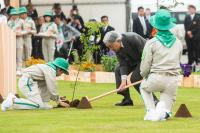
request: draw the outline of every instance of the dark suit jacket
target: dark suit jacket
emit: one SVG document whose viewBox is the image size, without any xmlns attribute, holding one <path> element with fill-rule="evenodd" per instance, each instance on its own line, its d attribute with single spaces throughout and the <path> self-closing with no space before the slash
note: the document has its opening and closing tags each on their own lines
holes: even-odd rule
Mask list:
<svg viewBox="0 0 200 133">
<path fill-rule="evenodd" d="M 150 38 L 151 36 L 150 37 L 151 33 L 152 27 L 146 18 L 145 19 L 146 24 L 147 28 L 147 33 L 145 36 L 143 32 L 143 28 L 139 18 L 138 16 L 133 22 L 133 32 L 134 32 L 138 34 L 144 38 Z"/>
<path fill-rule="evenodd" d="M 186 16 L 184 23 L 185 31 L 186 31 L 186 35 L 185 36 L 186 40 L 190 39 L 187 35 L 187 31 L 191 31 L 193 35 L 192 41 L 193 40 L 200 40 L 200 34 L 199 36 L 200 32 L 199 34 L 200 26 L 200 16 L 197 14 L 196 13 L 194 17 L 192 21 L 190 15 Z"/>
<path fill-rule="evenodd" d="M 122 34 L 122 43 L 123 47 L 117 52 L 116 53 L 119 63 L 119 64 L 121 75 L 127 75 L 129 74 L 128 71 L 130 67 L 134 70 L 140 63 L 141 62 L 141 58 L 144 46 L 146 42 L 146 40 L 144 38 L 137 34 L 132 32 L 127 32 L 129 33 Z"/>
<path fill-rule="evenodd" d="M 105 44 L 104 44 L 103 40 L 105 36 L 105 34 L 111 31 L 112 31 L 116 30 L 112 27 L 110 26 L 108 26 L 106 30 L 106 32 L 103 27 L 100 28 L 101 36 L 101 40 L 100 38 L 99 44 L 100 44 L 102 48 L 106 48 Z"/>
</svg>

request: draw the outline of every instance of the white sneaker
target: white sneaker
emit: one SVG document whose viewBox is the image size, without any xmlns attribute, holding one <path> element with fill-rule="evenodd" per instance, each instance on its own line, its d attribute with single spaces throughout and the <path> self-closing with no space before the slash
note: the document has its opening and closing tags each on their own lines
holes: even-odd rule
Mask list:
<svg viewBox="0 0 200 133">
<path fill-rule="evenodd" d="M 167 115 L 167 111 L 165 107 L 165 103 L 161 101 L 159 102 L 158 103 L 156 107 L 155 113 L 152 115 L 152 119 L 150 120 L 155 121 L 162 121 L 166 120 Z"/>
<path fill-rule="evenodd" d="M 53 108 L 53 106 L 48 104 L 48 102 L 43 102 L 43 106 L 39 108 L 44 109 L 48 109 L 46 110 L 51 109 Z"/>
<path fill-rule="evenodd" d="M 155 110 L 147 110 L 145 117 L 144 115 L 144 120 L 147 121 L 151 121 L 152 120 L 153 112 L 154 114 Z"/>
<path fill-rule="evenodd" d="M 22 76 L 22 75 L 21 71 L 17 71 L 16 74 L 18 76 Z"/>
<path fill-rule="evenodd" d="M 4 100 L 1 106 L 1 110 L 4 111 L 5 111 L 11 107 L 12 107 L 13 103 L 13 101 L 14 95 L 10 93 L 7 97 L 6 100 Z"/>
</svg>

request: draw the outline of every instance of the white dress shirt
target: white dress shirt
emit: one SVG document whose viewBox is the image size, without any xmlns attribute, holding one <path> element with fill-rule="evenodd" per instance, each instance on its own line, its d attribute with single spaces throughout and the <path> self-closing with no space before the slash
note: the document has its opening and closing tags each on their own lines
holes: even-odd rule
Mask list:
<svg viewBox="0 0 200 133">
<path fill-rule="evenodd" d="M 147 29 L 145 20 L 144 16 L 138 16 L 143 28 L 143 32 L 145 36 L 147 33 Z"/>
<path fill-rule="evenodd" d="M 191 14 L 190 16 L 192 21 L 194 18 L 195 14 Z"/>
</svg>

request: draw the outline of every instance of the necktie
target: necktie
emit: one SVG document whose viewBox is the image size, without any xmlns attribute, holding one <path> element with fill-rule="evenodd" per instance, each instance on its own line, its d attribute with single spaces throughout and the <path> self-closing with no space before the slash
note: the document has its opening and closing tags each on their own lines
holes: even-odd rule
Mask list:
<svg viewBox="0 0 200 133">
<path fill-rule="evenodd" d="M 143 28 L 143 32 L 145 36 L 147 32 L 147 30 L 146 23 L 144 17 L 140 17 L 142 18 L 140 20 Z"/>
</svg>

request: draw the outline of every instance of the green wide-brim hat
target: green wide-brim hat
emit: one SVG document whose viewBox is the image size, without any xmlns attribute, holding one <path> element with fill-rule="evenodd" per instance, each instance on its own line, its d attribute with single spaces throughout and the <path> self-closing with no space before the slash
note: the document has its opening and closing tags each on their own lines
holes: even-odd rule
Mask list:
<svg viewBox="0 0 200 133">
<path fill-rule="evenodd" d="M 46 17 L 44 16 L 48 16 L 53 17 L 53 13 L 50 11 L 46 12 L 45 12 L 43 16 Z"/>
<path fill-rule="evenodd" d="M 154 27 L 159 30 L 168 30 L 174 27 L 175 26 L 174 22 L 174 18 L 172 18 L 170 12 L 168 10 L 164 9 L 161 9 L 157 11 L 155 15 L 153 15 L 150 19 L 150 24 Z"/>
<path fill-rule="evenodd" d="M 18 15 L 19 14 L 17 9 L 16 8 L 13 8 L 12 10 L 11 8 L 10 15 Z"/>
<path fill-rule="evenodd" d="M 19 10 L 19 14 L 27 13 L 27 8 L 25 7 L 20 7 Z"/>
<path fill-rule="evenodd" d="M 65 74 L 67 74 L 68 76 L 69 72 L 68 71 L 69 65 L 68 61 L 63 58 L 56 58 L 53 62 L 49 62 L 46 64 L 50 66 L 54 69 L 56 69 L 56 67 L 57 67 L 63 70 Z"/>
</svg>

